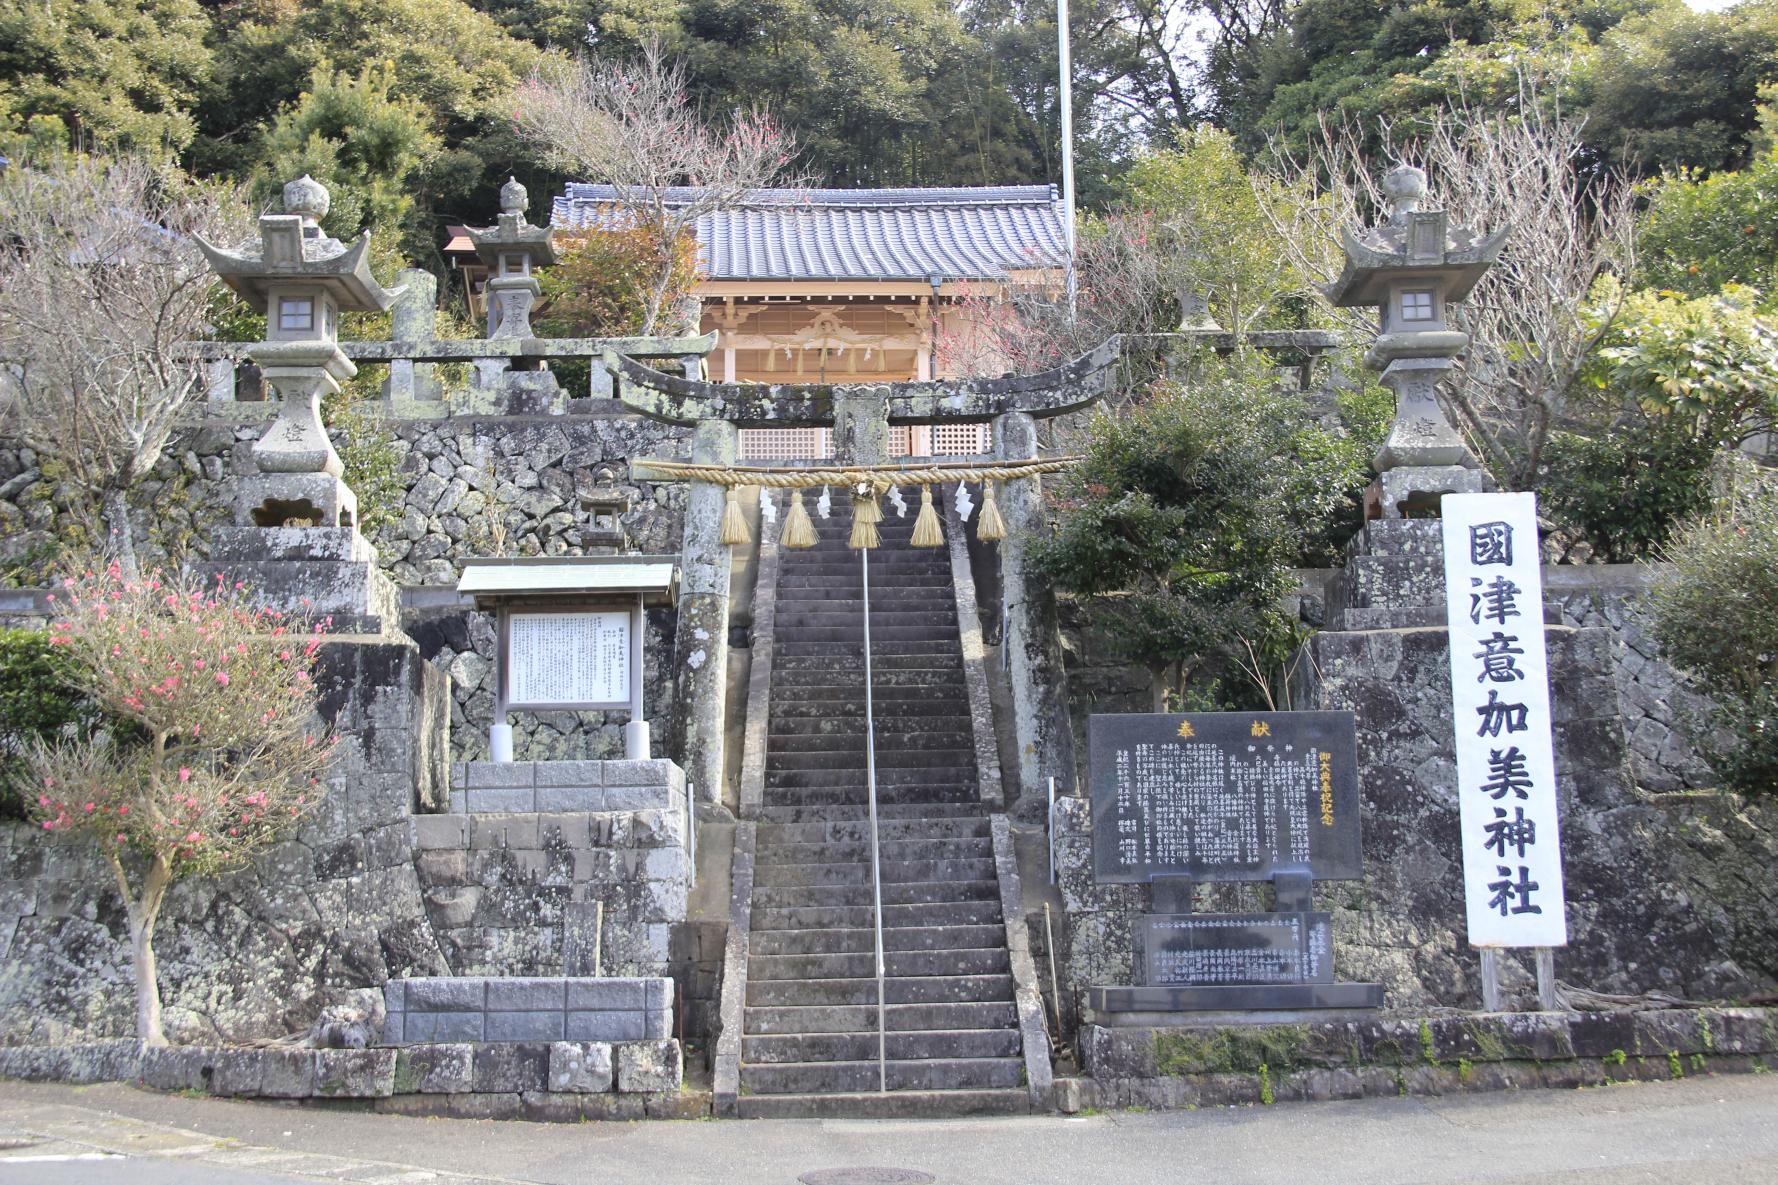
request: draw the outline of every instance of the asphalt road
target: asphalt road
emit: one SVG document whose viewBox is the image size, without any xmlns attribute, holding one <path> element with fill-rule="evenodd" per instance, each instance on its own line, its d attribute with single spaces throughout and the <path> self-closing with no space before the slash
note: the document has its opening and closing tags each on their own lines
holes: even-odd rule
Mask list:
<svg viewBox="0 0 1778 1185">
<path fill-rule="evenodd" d="M 1778 1183 L 1778 1075 L 1755 1074 L 1595 1089 L 1221 1109 L 1199 1112 L 933 1121 L 665 1122 L 562 1125 L 421 1119 L 155 1094 L 117 1085 L 75 1088 L 0 1082 L 0 1183 L 7 1185 L 272 1185 L 329 1180 L 382 1185 L 476 1185 L 517 1182 L 551 1185 L 790 1185 L 810 1170 L 873 1167 L 922 1170 L 938 1185 L 1621 1185 L 1634 1182 Z"/>
</svg>

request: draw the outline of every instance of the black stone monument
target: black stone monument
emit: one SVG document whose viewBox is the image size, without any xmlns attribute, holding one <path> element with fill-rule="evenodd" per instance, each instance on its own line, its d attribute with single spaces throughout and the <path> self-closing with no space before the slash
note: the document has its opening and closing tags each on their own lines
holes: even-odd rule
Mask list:
<svg viewBox="0 0 1778 1185">
<path fill-rule="evenodd" d="M 1354 715 L 1343 711 L 1161 715 L 1094 715 L 1089 722 L 1089 765 L 1095 878 L 1102 882 L 1151 883 L 1155 912 L 1138 916 L 1134 926 L 1136 986 L 1092 988 L 1088 1000 L 1105 1023 L 1165 1023 L 1157 1014 L 1178 1013 L 1308 1013 L 1381 1007 L 1381 985 L 1334 982 L 1330 915 L 1312 910 L 1313 879 L 1356 879 L 1362 875 Z M 1192 910 L 1192 885 L 1198 881 L 1271 881 L 1276 894 L 1274 913 L 1198 914 Z"/>
</svg>

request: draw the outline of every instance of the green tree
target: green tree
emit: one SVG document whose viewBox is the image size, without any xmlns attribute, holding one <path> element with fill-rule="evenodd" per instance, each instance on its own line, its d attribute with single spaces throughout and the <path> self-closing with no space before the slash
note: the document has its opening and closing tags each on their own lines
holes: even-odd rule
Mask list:
<svg viewBox="0 0 1778 1185">
<path fill-rule="evenodd" d="M 205 39 L 208 23 L 198 0 L 59 0 L 54 4 L 16 1 L 0 5 L 0 134 L 21 134 L 34 116 L 62 121 L 68 139 L 80 146 L 178 152 L 191 142 L 196 131 L 192 111 L 212 65 Z"/>
<path fill-rule="evenodd" d="M 212 33 L 216 65 L 195 113 L 199 129 L 188 159 L 198 173 L 243 176 L 263 160 L 259 152 L 243 153 L 243 145 L 257 142 L 284 112 L 301 105 L 318 70 L 357 81 L 371 72 L 386 80 L 387 101 L 417 110 L 433 148 L 406 181 L 414 209 L 401 253 L 408 259 L 439 266 L 440 220 L 446 217 L 472 223 L 491 222 L 500 185 L 511 172 L 540 194 L 559 187 L 561 176 L 543 169 L 512 132 L 509 92 L 543 56 L 534 46 L 507 33 L 500 25 L 461 0 L 340 0 L 292 5 L 282 0 L 243 0 L 240 4 L 217 7 Z"/>
<path fill-rule="evenodd" d="M 1296 629 L 1281 608 L 1304 533 L 1318 529 L 1347 490 L 1366 476 L 1362 464 L 1330 460 L 1298 396 L 1280 389 L 1262 358 L 1196 358 L 1192 382 L 1158 385 L 1126 415 L 1098 414 L 1091 424 L 1085 459 L 1065 480 L 1054 498 L 1057 530 L 1034 549 L 1034 565 L 1061 590 L 1080 599 L 1120 655 L 1149 666 L 1157 711 L 1181 702 L 1192 675 L 1214 660 L 1240 656 L 1242 665 L 1273 666 L 1296 641 Z"/>
<path fill-rule="evenodd" d="M 1690 166 L 1714 171 L 1745 161 L 1758 124 L 1756 106 L 1760 84 L 1778 80 L 1778 0 L 1747 0 L 1721 12 L 1694 12 L 1682 5 L 1666 6 L 1617 26 L 1603 38 L 1589 74 L 1584 105 L 1589 143 L 1608 160 L 1623 159 L 1642 174 Z"/>
<path fill-rule="evenodd" d="M 1768 306 L 1778 298 L 1778 147 L 1767 149 L 1741 170 L 1704 176 L 1683 172 L 1663 177 L 1647 187 L 1648 206 L 1642 221 L 1640 268 L 1643 283 L 1696 296 L 1712 294 L 1731 284 L 1747 285 L 1759 290 Z"/>
<path fill-rule="evenodd" d="M 1598 424 L 1590 434 L 1562 432 L 1551 435 L 1538 485 L 1547 514 L 1590 545 L 1596 558 L 1613 563 L 1653 557 L 1679 523 L 1704 511 L 1710 503 L 1710 470 L 1719 450 L 1733 447 L 1778 423 L 1778 322 L 1754 309 L 1744 293 L 1733 289 L 1727 295 L 1690 299 L 1671 292 L 1635 292 L 1623 301 L 1581 377 L 1598 394 L 1575 405 L 1576 418 Z"/>
<path fill-rule="evenodd" d="M 423 240 L 432 233 L 429 224 L 414 225 L 413 181 L 437 152 L 439 145 L 417 100 L 394 97 L 392 69 L 368 65 L 355 76 L 318 67 L 311 77 L 308 89 L 275 117 L 261 138 L 254 196 L 263 204 L 293 178 L 309 173 L 329 188 L 332 200 L 323 228 L 345 242 L 367 229 L 373 233 L 373 243 L 391 253 L 405 237 Z"/>
<path fill-rule="evenodd" d="M 1680 531 L 1665 553 L 1672 566 L 1655 589 L 1655 633 L 1665 656 L 1714 702 L 1716 711 L 1707 724 L 1725 730 L 1733 740 L 1726 746 L 1707 745 L 1707 757 L 1727 784 L 1743 790 L 1768 793 L 1778 788 L 1778 493 L 1757 488 L 1732 495 L 1715 514 L 1695 521 Z"/>
<path fill-rule="evenodd" d="M 1264 204 L 1292 201 L 1282 182 L 1249 175 L 1229 134 L 1213 127 L 1179 132 L 1174 146 L 1139 156 L 1121 181 L 1128 207 L 1152 213 L 1157 240 L 1155 248 L 1163 257 L 1163 280 L 1177 295 L 1188 290 L 1209 301 L 1210 311 L 1225 328 L 1241 333 L 1263 324 L 1269 327 L 1296 326 L 1305 309 L 1300 297 L 1309 287 L 1309 279 L 1277 245 L 1275 225 Z"/>
</svg>

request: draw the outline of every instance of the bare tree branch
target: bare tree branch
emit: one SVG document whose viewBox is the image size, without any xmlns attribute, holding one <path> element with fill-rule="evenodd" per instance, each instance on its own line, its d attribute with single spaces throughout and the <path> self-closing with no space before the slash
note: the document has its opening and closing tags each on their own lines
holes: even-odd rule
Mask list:
<svg viewBox="0 0 1778 1185">
<path fill-rule="evenodd" d="M 132 157 L 107 161 L 80 157 L 38 168 L 17 164 L 0 177 L 0 426 L 61 466 L 99 501 L 106 524 L 109 550 L 130 574 L 136 565 L 125 496 L 155 466 L 183 410 L 202 388 L 202 366 L 181 344 L 207 336 L 215 281 L 191 234 L 225 238 L 238 233 L 247 211 L 233 189 L 194 183 L 161 165 Z"/>
<path fill-rule="evenodd" d="M 575 62 L 549 61 L 539 66 L 516 93 L 516 128 L 554 166 L 581 172 L 589 181 L 612 185 L 616 198 L 615 219 L 655 229 L 660 257 L 652 288 L 647 298 L 642 334 L 654 334 L 674 268 L 674 244 L 694 232 L 701 217 L 742 204 L 755 191 L 771 185 L 801 186 L 803 180 L 790 176 L 796 141 L 763 110 L 737 110 L 721 123 L 706 122 L 687 93 L 684 64 L 668 59 L 658 40 L 649 42 L 634 62 L 594 57 Z"/>
</svg>

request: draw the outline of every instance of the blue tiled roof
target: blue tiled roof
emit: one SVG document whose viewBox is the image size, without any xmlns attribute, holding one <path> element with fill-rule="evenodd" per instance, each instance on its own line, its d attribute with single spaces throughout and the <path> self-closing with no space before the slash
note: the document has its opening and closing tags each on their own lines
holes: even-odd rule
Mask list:
<svg viewBox="0 0 1778 1185">
<path fill-rule="evenodd" d="M 792 189 L 755 191 L 742 206 L 700 217 L 697 228 L 701 266 L 711 280 L 959 280 L 1003 278 L 1010 270 L 1061 267 L 1066 258 L 1062 207 L 1053 186 L 1009 186 L 1001 187 L 848 190 Z M 571 182 L 553 204 L 552 221 L 558 228 L 595 224 L 608 218 L 617 195 L 611 186 Z"/>
</svg>

